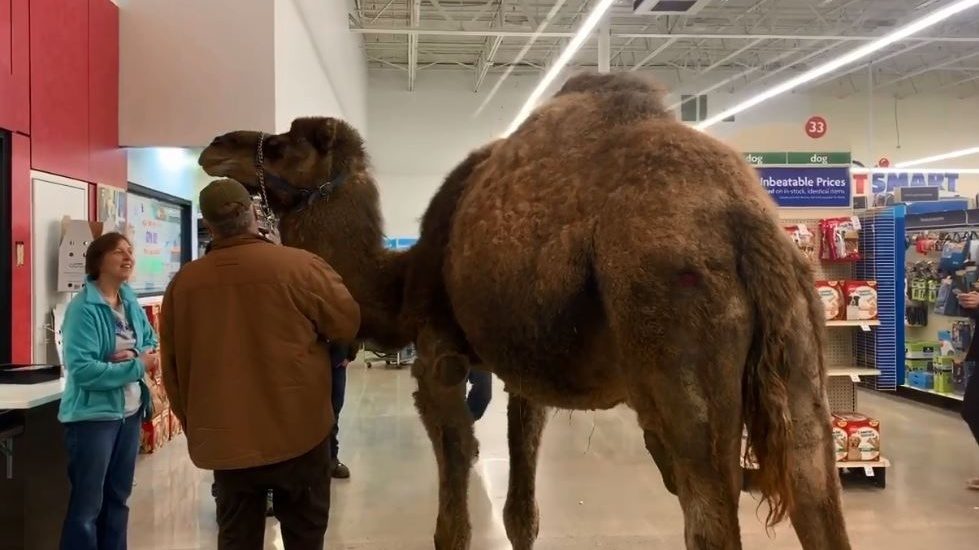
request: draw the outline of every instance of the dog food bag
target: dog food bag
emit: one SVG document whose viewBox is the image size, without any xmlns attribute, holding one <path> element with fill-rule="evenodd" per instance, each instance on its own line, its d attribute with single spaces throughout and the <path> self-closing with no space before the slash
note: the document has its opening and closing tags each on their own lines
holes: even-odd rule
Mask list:
<svg viewBox="0 0 979 550">
<path fill-rule="evenodd" d="M 878 319 L 878 300 L 877 285 L 876 281 L 845 281 L 844 288 L 846 300 L 846 319 L 854 321 L 874 320 Z"/>
<path fill-rule="evenodd" d="M 824 307 L 826 321 L 842 320 L 844 317 L 844 290 L 842 281 L 816 281 L 816 289 Z"/>
<path fill-rule="evenodd" d="M 880 425 L 879 421 L 863 414 L 855 412 L 833 413 L 834 440 L 836 436 L 836 428 L 846 433 L 846 461 L 852 462 L 867 461 L 876 461 L 880 459 L 881 444 L 880 439 Z"/>
</svg>

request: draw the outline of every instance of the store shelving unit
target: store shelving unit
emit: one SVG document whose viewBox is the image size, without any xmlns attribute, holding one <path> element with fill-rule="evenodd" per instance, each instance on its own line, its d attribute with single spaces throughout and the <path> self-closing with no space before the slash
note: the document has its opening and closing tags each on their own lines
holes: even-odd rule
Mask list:
<svg viewBox="0 0 979 550">
<path fill-rule="evenodd" d="M 835 412 L 859 411 L 857 384 L 876 388 L 880 387 L 882 377 L 885 384 L 894 377 L 894 360 L 886 360 L 896 343 L 893 327 L 897 320 L 894 292 L 887 289 L 894 289 L 893 269 L 883 269 L 878 266 L 889 267 L 894 261 L 894 250 L 888 250 L 888 243 L 878 238 L 879 222 L 877 213 L 868 213 L 861 217 L 862 226 L 860 244 L 863 260 L 856 262 L 832 262 L 816 261 L 813 266 L 817 280 L 878 280 L 879 320 L 854 320 L 828 321 L 824 349 L 824 358 L 827 365 L 827 391 L 831 409 Z M 882 455 L 880 460 L 872 462 L 837 462 L 837 468 L 846 473 L 861 473 L 883 488 L 886 482 L 886 468 L 890 467 L 890 461 Z M 820 219 L 784 219 L 780 221 L 783 225 L 804 224 L 816 233 Z M 885 358 L 882 365 L 878 363 L 878 357 Z M 821 253 L 817 247 L 817 258 Z"/>
<path fill-rule="evenodd" d="M 979 210 L 952 209 L 921 211 L 917 208 L 902 205 L 897 207 L 904 220 L 901 237 L 919 232 L 951 232 L 979 230 Z M 898 395 L 920 402 L 954 411 L 960 410 L 963 399 L 962 393 L 947 393 L 925 388 L 913 387 L 906 382 L 903 368 L 904 356 L 903 350 L 900 356 L 902 363 L 902 370 L 897 389 Z M 927 326 L 916 326 L 905 323 L 903 329 L 909 339 L 928 340 L 937 340 L 937 330 L 949 329 L 954 321 L 966 319 L 958 317 L 940 315 L 929 312 Z M 921 255 L 915 250 L 905 248 L 902 260 L 913 261 L 927 259 L 938 260 L 940 254 Z M 958 205 L 950 201 L 945 204 L 947 208 L 953 208 Z M 940 207 L 939 202 L 926 205 L 932 208 Z M 926 203 L 920 203 L 912 206 L 922 206 Z"/>
</svg>

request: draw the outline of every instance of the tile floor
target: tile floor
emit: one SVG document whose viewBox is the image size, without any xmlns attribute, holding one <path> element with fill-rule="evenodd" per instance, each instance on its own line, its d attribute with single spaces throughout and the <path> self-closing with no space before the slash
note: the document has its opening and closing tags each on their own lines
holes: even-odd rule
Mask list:
<svg viewBox="0 0 979 550">
<path fill-rule="evenodd" d="M 538 486 L 542 525 L 537 550 L 632 549 L 683 549 L 682 518 L 678 502 L 664 489 L 660 476 L 645 450 L 632 411 L 622 408 L 604 412 L 558 412 L 552 416 L 544 438 Z M 347 400 L 341 423 L 341 459 L 351 467 L 353 479 L 334 482 L 332 518 L 326 548 L 360 550 L 431 550 L 431 535 L 436 511 L 437 489 L 434 462 L 427 437 L 412 408 L 413 381 L 405 370 L 368 369 L 350 366 Z M 976 550 L 979 546 L 979 494 L 963 490 L 964 479 L 979 474 L 979 450 L 959 417 L 895 398 L 862 391 L 860 409 L 881 419 L 885 449 L 893 462 L 884 491 L 864 484 L 848 485 L 844 496 L 848 526 L 856 550 Z M 154 455 L 141 457 L 131 504 L 130 549 L 215 549 L 214 503 L 210 495 L 211 473 L 197 470 L 189 461 L 182 437 Z M 505 434 L 505 396 L 499 383 L 490 410 L 476 428 L 482 447 L 469 492 L 474 530 L 472 550 L 508 549 L 501 516 L 507 485 L 507 452 Z M 799 543 L 789 525 L 778 526 L 774 538 L 767 537 L 751 496 L 743 495 L 741 513 L 743 544 L 747 550 L 799 549 Z M 274 521 L 269 521 L 266 548 L 283 548 Z"/>
</svg>

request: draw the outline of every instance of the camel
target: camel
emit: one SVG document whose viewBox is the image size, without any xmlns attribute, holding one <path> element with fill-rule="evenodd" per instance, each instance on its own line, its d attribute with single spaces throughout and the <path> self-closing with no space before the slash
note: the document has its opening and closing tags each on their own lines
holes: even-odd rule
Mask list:
<svg viewBox="0 0 979 550">
<path fill-rule="evenodd" d="M 834 459 L 822 352 L 823 321 L 810 266 L 777 223 L 773 204 L 737 151 L 677 121 L 664 109 L 660 87 L 631 74 L 584 74 L 573 77 L 509 136 L 474 151 L 448 175 L 423 216 L 418 244 L 405 252 L 384 249 L 377 185 L 371 176 L 362 138 L 348 123 L 332 118 L 300 118 L 282 135 L 240 130 L 217 137 L 200 155 L 200 165 L 212 176 L 235 178 L 256 193 L 267 191 L 267 203 L 278 216 L 282 243 L 320 254 L 340 273 L 364 311 L 360 337 L 389 347 L 417 344 L 415 403 L 434 448 L 441 486 L 433 546 L 439 550 L 465 550 L 472 540 L 467 503 L 469 471 L 477 453 L 472 419 L 464 403 L 465 375 L 472 364 L 501 377 L 508 393 L 509 488 L 503 514 L 506 532 L 514 550 L 532 550 L 540 523 L 534 488 L 538 451 L 549 407 L 584 410 L 607 409 L 624 403 L 635 410 L 647 447 L 669 491 L 678 497 L 684 515 L 686 549 L 741 549 L 738 515 L 743 431 L 760 468 L 752 476 L 768 509 L 769 527 L 789 517 L 805 550 L 849 550 Z"/>
</svg>

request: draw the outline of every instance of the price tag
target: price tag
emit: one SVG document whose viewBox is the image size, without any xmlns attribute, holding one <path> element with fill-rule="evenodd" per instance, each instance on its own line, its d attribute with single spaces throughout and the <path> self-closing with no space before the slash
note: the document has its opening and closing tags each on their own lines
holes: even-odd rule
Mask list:
<svg viewBox="0 0 979 550">
<path fill-rule="evenodd" d="M 857 383 L 861 382 L 860 381 L 860 379 L 859 375 L 855 374 L 850 374 L 850 378 L 852 382 Z"/>
<path fill-rule="evenodd" d="M 866 466 L 865 468 L 864 466 L 864 472 L 867 477 L 875 477 L 875 475 L 873 467 Z"/>
<path fill-rule="evenodd" d="M 870 332 L 871 328 L 869 324 L 865 323 L 864 323 L 860 325 L 860 326 L 863 332 Z"/>
</svg>

